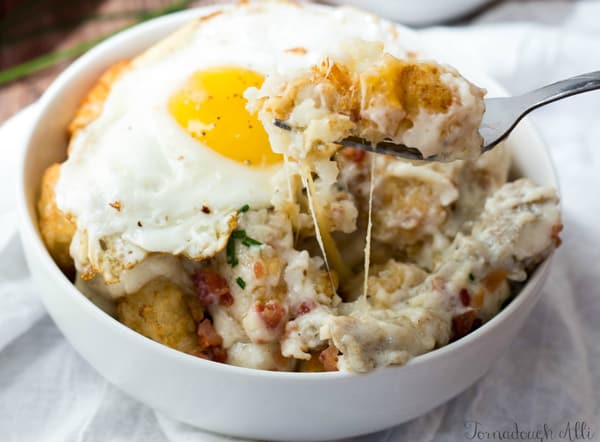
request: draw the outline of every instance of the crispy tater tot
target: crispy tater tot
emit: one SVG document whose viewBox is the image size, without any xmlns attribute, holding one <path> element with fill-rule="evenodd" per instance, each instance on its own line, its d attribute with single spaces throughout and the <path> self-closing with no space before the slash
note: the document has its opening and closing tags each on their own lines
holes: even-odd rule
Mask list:
<svg viewBox="0 0 600 442">
<path fill-rule="evenodd" d="M 129 327 L 143 335 L 167 346 L 188 353 L 192 353 L 198 350 L 198 337 L 196 333 L 196 324 L 186 301 L 186 295 L 179 287 L 163 278 L 158 278 L 151 281 L 138 291 L 122 298 L 117 303 L 117 319 Z"/>
<path fill-rule="evenodd" d="M 49 252 L 55 261 L 64 272 L 70 275 L 74 273 L 74 264 L 69 252 L 69 247 L 76 228 L 75 224 L 57 207 L 54 189 L 60 173 L 60 164 L 55 163 L 46 170 L 42 178 L 41 191 L 38 203 L 39 226 L 43 240 Z"/>
</svg>

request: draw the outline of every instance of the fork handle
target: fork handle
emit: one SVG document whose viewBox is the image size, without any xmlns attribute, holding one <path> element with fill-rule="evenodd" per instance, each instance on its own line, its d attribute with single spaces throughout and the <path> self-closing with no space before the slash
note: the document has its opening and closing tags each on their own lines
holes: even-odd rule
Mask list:
<svg viewBox="0 0 600 442">
<path fill-rule="evenodd" d="M 600 89 L 600 70 L 565 79 L 518 96 L 486 99 L 486 109 L 480 130 L 484 140 L 482 152 L 492 149 L 507 137 L 522 118 L 533 110 L 545 105 L 569 96 Z"/>
<path fill-rule="evenodd" d="M 583 74 L 559 81 L 527 93 L 521 96 L 522 100 L 527 103 L 527 108 L 526 113 L 541 106 L 558 100 L 567 97 L 589 91 L 600 89 L 600 71 L 595 71 L 589 73 Z"/>
</svg>

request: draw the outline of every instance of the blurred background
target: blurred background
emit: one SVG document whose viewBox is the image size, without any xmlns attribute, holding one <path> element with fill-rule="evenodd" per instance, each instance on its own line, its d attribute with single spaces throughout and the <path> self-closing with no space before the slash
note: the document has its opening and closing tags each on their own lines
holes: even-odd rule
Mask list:
<svg viewBox="0 0 600 442">
<path fill-rule="evenodd" d="M 75 58 L 105 38 L 129 26 L 172 12 L 200 5 L 227 2 L 222 0 L 90 0 L 81 2 L 65 0 L 1 0 L 0 5 L 0 124 L 25 106 L 35 101 L 58 74 Z"/>
<path fill-rule="evenodd" d="M 37 99 L 49 84 L 70 62 L 103 39 L 129 26 L 172 12 L 196 6 L 215 3 L 225 3 L 229 0 L 90 0 L 83 2 L 63 0 L 0 0 L 0 123 Z M 415 26 L 421 26 L 439 23 L 464 23 L 483 14 L 501 2 L 496 0 L 330 0 L 329 3 L 352 4 L 367 8 L 389 18 Z M 517 2 L 527 4 L 527 0 Z"/>
</svg>

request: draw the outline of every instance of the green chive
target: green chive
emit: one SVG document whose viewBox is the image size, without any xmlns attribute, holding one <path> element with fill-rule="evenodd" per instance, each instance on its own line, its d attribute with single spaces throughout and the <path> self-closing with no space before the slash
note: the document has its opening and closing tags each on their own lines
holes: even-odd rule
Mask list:
<svg viewBox="0 0 600 442">
<path fill-rule="evenodd" d="M 9 82 L 38 71 L 62 61 L 78 56 L 94 46 L 106 38 L 106 37 L 96 39 L 81 43 L 70 48 L 58 51 L 38 57 L 0 72 L 0 86 Z"/>
<path fill-rule="evenodd" d="M 262 245 L 262 243 L 254 239 L 247 236 L 242 240 L 242 244 L 248 247 L 255 245 L 255 246 Z"/>
<path fill-rule="evenodd" d="M 236 230 L 232 232 L 231 236 L 232 238 L 241 239 L 246 238 L 246 234 L 245 230 Z"/>
<path fill-rule="evenodd" d="M 248 204 L 246 204 L 242 206 L 239 210 L 239 212 L 243 213 L 248 211 L 250 207 Z"/>
<path fill-rule="evenodd" d="M 234 238 L 230 237 L 227 243 L 226 248 L 226 257 L 227 263 L 234 267 L 238 264 L 238 260 L 236 256 L 235 255 L 235 245 Z"/>
<path fill-rule="evenodd" d="M 236 280 L 237 285 L 243 289 L 245 289 L 246 283 L 241 277 L 237 277 Z"/>
</svg>

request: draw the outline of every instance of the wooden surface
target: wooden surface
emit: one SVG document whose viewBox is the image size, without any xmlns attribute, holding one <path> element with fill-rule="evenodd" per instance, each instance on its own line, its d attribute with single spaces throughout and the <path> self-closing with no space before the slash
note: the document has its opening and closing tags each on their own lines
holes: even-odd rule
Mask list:
<svg viewBox="0 0 600 442">
<path fill-rule="evenodd" d="M 0 70 L 10 68 L 40 56 L 73 47 L 105 36 L 143 19 L 144 14 L 160 12 L 170 7 L 184 5 L 189 7 L 220 2 L 217 0 L 201 0 L 185 2 L 178 0 L 90 0 L 82 2 L 59 0 L 0 0 Z M 71 57 L 55 65 L 23 78 L 0 86 L 0 124 L 27 105 L 35 101 L 52 81 L 75 58 Z"/>
</svg>

